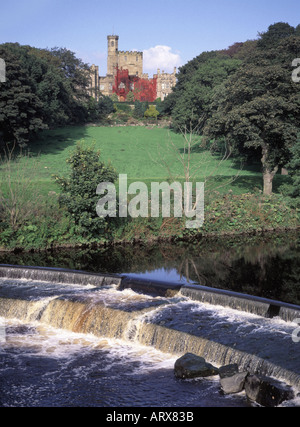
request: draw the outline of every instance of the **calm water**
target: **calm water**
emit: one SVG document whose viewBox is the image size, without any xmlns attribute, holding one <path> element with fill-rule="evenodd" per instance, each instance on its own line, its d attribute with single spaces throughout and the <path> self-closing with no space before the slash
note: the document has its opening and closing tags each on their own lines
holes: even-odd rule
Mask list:
<svg viewBox="0 0 300 427">
<path fill-rule="evenodd" d="M 88 250 L 80 249 L 52 251 L 37 253 L 8 254 L 0 253 L 0 264 L 7 264 L 64 268 L 104 273 L 121 273 L 174 282 L 187 283 L 198 283 L 202 285 L 255 295 L 300 305 L 300 251 L 299 247 L 300 233 L 285 233 L 281 234 L 245 238 L 204 240 L 192 245 L 185 244 L 143 245 L 131 245 L 111 248 Z"/>
</svg>

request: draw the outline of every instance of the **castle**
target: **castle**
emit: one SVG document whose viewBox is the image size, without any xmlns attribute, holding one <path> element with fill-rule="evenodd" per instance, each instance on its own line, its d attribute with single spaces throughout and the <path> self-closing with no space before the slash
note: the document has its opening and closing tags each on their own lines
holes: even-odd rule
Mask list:
<svg viewBox="0 0 300 427">
<path fill-rule="evenodd" d="M 126 101 L 129 93 L 132 93 L 130 100 L 148 101 L 152 102 L 159 97 L 162 101 L 172 92 L 172 88 L 176 85 L 176 66 L 172 75 L 158 69 L 156 74 L 150 79 L 148 75 L 143 73 L 143 52 L 119 51 L 119 36 L 114 35 L 107 36 L 108 43 L 107 72 L 106 76 L 99 76 L 99 67 L 93 64 L 90 69 L 90 82 L 89 90 L 91 95 L 98 99 L 99 93 L 108 96 L 115 94 L 118 96 L 119 101 Z"/>
</svg>

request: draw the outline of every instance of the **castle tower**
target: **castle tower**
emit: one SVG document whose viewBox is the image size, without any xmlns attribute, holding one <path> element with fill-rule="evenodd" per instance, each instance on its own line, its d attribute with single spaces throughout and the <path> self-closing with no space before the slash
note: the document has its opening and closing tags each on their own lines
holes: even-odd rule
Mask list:
<svg viewBox="0 0 300 427">
<path fill-rule="evenodd" d="M 116 71 L 116 67 L 118 66 L 118 59 L 119 49 L 118 51 L 119 36 L 107 36 L 108 43 L 108 47 L 107 68 L 107 75 L 114 75 Z"/>
</svg>

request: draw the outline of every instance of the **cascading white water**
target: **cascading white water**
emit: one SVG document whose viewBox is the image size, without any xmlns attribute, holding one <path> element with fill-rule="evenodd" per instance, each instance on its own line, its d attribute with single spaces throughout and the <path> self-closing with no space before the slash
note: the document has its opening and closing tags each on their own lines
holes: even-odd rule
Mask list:
<svg viewBox="0 0 300 427">
<path fill-rule="evenodd" d="M 65 272 L 66 285 L 58 286 L 54 278 L 54 272 L 50 271 L 51 282 L 38 282 L 39 270 L 30 270 L 30 280 L 25 281 L 17 279 L 0 279 L 0 316 L 7 319 L 19 319 L 25 323 L 35 321 L 58 329 L 101 337 L 118 339 L 151 347 L 163 352 L 177 356 L 190 352 L 204 357 L 210 362 L 219 366 L 232 363 L 236 363 L 243 369 L 272 376 L 300 389 L 300 368 L 296 358 L 298 347 L 292 341 L 291 334 L 296 325 L 277 319 L 265 319 L 258 315 L 248 314 L 229 308 L 224 308 L 212 305 L 218 300 L 197 302 L 180 293 L 169 297 L 156 297 L 138 294 L 130 290 L 118 291 L 118 282 L 113 286 L 102 281 L 102 287 L 94 276 L 90 279 L 84 274 L 75 278 L 75 283 L 81 283 L 80 287 L 70 284 L 76 272 Z M 43 281 L 47 279 L 47 273 L 44 269 L 41 274 Z M 23 276 L 20 268 L 16 276 Z"/>
</svg>

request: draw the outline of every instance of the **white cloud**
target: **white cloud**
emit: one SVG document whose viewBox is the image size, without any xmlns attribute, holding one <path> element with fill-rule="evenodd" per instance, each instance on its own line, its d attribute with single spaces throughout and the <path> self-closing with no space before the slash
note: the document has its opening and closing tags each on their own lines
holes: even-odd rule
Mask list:
<svg viewBox="0 0 300 427">
<path fill-rule="evenodd" d="M 171 47 L 162 45 L 159 45 L 143 51 L 144 57 L 144 72 L 151 74 L 156 73 L 158 69 L 170 73 L 174 71 L 174 67 L 179 67 L 181 64 L 181 59 L 179 53 L 173 53 Z"/>
</svg>

